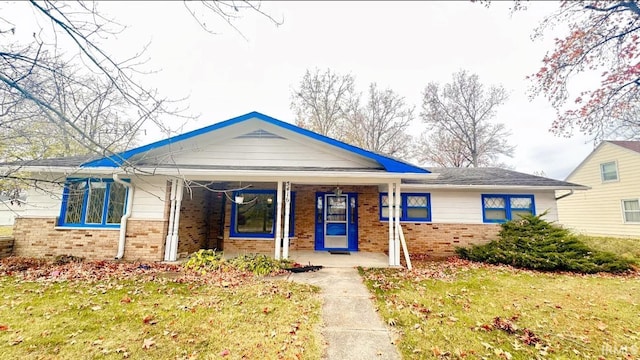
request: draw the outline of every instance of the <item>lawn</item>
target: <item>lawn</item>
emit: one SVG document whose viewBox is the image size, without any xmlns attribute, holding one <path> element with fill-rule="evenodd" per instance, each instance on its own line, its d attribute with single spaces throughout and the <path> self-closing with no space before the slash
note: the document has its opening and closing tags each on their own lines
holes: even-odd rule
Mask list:
<svg viewBox="0 0 640 360">
<path fill-rule="evenodd" d="M 99 262 L 87 264 L 68 264 L 61 266 L 35 266 L 28 270 L 5 271 L 0 278 L 0 352 L 3 358 L 49 358 L 72 359 L 90 358 L 123 359 L 205 359 L 214 358 L 237 359 L 319 359 L 322 350 L 316 327 L 320 320 L 320 302 L 316 287 L 232 272 L 199 275 L 185 272 L 176 266 Z"/>
<path fill-rule="evenodd" d="M 582 359 L 637 358 L 640 354 L 640 302 L 637 296 L 640 291 L 640 277 L 637 273 L 626 276 L 557 274 L 517 270 L 509 267 L 481 265 L 460 260 L 449 260 L 442 262 L 417 262 L 413 271 L 394 269 L 360 269 L 367 285 L 375 296 L 380 313 L 399 334 L 398 346 L 404 359 L 455 358 L 488 358 L 521 359 L 546 358 Z"/>
<path fill-rule="evenodd" d="M 579 239 L 589 246 L 597 250 L 612 252 L 635 262 L 635 264 L 640 265 L 640 239 L 626 238 L 602 237 L 597 237 L 581 235 L 577 235 Z"/>
</svg>

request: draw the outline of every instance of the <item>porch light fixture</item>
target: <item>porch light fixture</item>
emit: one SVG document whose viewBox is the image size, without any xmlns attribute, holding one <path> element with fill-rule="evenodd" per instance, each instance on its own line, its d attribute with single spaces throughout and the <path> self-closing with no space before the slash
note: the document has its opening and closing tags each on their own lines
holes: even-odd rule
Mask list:
<svg viewBox="0 0 640 360">
<path fill-rule="evenodd" d="M 342 190 L 338 187 L 340 186 L 336 186 L 336 188 L 334 190 L 334 195 L 337 196 L 341 196 L 342 194 Z"/>
<path fill-rule="evenodd" d="M 238 196 L 235 196 L 235 203 L 239 204 L 243 204 L 244 200 L 244 196 L 240 195 L 236 195 Z"/>
<path fill-rule="evenodd" d="M 270 196 L 268 199 L 267 197 L 267 201 L 266 199 L 268 205 L 271 205 L 273 201 L 273 200 Z"/>
</svg>

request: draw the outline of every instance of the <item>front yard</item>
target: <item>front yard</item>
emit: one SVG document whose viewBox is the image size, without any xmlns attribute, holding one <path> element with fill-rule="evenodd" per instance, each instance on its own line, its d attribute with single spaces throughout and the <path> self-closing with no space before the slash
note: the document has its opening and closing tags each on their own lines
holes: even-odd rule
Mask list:
<svg viewBox="0 0 640 360">
<path fill-rule="evenodd" d="M 35 266 L 29 270 L 21 270 L 19 265 L 8 271 L 0 265 L 0 290 L 0 354 L 7 359 L 32 358 L 63 359 L 100 358 L 199 359 L 216 358 L 239 359 L 319 359 L 321 352 L 320 340 L 315 328 L 319 321 L 320 305 L 315 287 L 288 282 L 262 279 L 241 272 L 211 273 L 205 275 L 187 274 L 177 266 L 115 263 L 111 262 L 92 262 L 80 264 L 73 263 L 60 266 Z"/>
<path fill-rule="evenodd" d="M 519 270 L 504 266 L 486 266 L 459 260 L 450 260 L 445 262 L 417 262 L 413 271 L 390 269 L 374 269 L 360 270 L 368 287 L 375 295 L 379 311 L 388 324 L 399 332 L 400 339 L 398 345 L 404 359 L 451 358 L 493 358 L 516 359 L 551 358 L 584 359 L 634 359 L 640 356 L 640 276 L 636 273 L 626 276 L 558 274 Z"/>
</svg>

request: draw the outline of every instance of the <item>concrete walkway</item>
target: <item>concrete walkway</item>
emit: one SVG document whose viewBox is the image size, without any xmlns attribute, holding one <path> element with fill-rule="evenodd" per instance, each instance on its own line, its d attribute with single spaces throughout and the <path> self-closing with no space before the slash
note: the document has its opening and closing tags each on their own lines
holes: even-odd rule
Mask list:
<svg viewBox="0 0 640 360">
<path fill-rule="evenodd" d="M 324 325 L 322 332 L 327 346 L 325 350 L 324 360 L 359 360 L 382 359 L 395 360 L 401 358 L 394 344 L 391 334 L 379 315 L 375 310 L 373 301 L 360 276 L 355 268 L 341 267 L 326 267 L 316 272 L 292 273 L 288 280 L 320 286 L 323 300 L 322 314 Z"/>
</svg>

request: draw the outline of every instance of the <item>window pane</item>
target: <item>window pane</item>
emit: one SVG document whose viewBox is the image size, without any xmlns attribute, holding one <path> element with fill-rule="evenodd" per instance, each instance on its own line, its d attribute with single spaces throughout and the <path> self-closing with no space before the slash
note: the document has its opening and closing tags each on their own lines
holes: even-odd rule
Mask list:
<svg viewBox="0 0 640 360">
<path fill-rule="evenodd" d="M 86 182 L 77 182 L 68 185 L 68 194 L 67 205 L 64 222 L 70 224 L 77 224 L 81 223 L 82 209 L 84 194 L 86 190 Z"/>
<path fill-rule="evenodd" d="M 505 210 L 491 210 L 487 209 L 486 211 L 485 209 L 485 218 L 488 220 L 506 220 L 506 214 Z"/>
<path fill-rule="evenodd" d="M 428 217 L 428 209 L 426 208 L 408 208 L 407 211 L 407 218 L 410 219 L 427 219 Z"/>
<path fill-rule="evenodd" d="M 640 211 L 636 212 L 626 212 L 625 215 L 625 221 L 628 222 L 640 222 Z"/>
<path fill-rule="evenodd" d="M 381 198 L 381 206 L 388 206 L 389 202 L 389 199 L 387 195 L 382 195 Z"/>
<path fill-rule="evenodd" d="M 102 220 L 106 190 L 106 183 L 100 182 L 90 182 L 89 191 L 89 195 L 87 207 L 86 219 L 86 223 L 97 224 L 101 224 Z"/>
<path fill-rule="evenodd" d="M 510 200 L 510 205 L 512 209 L 530 209 L 531 207 L 531 198 L 525 197 L 511 197 Z"/>
<path fill-rule="evenodd" d="M 624 203 L 624 207 L 625 211 L 639 211 L 640 209 L 640 201 L 636 200 L 626 200 L 622 203 Z"/>
<path fill-rule="evenodd" d="M 511 213 L 512 214 L 511 218 L 512 220 L 516 220 L 520 219 L 521 215 L 530 215 L 533 213 L 529 210 L 524 210 L 520 209 L 518 210 L 512 210 Z"/>
<path fill-rule="evenodd" d="M 124 208 L 126 193 L 126 187 L 119 183 L 113 182 L 110 186 L 110 190 L 108 207 L 107 218 L 107 223 L 112 224 L 119 224 L 124 213 Z"/>
<path fill-rule="evenodd" d="M 425 196 L 407 196 L 407 206 L 410 207 L 426 207 L 427 205 L 427 197 Z"/>
<path fill-rule="evenodd" d="M 606 181 L 617 180 L 617 171 L 615 162 L 608 162 L 610 163 L 601 164 L 602 181 Z"/>
<path fill-rule="evenodd" d="M 389 209 L 388 207 L 385 207 L 381 208 L 381 217 L 384 218 L 388 218 L 389 216 Z"/>
<path fill-rule="evenodd" d="M 640 200 L 624 200 L 623 202 L 625 222 L 640 222 Z"/>
<path fill-rule="evenodd" d="M 236 233 L 266 234 L 273 234 L 274 212 L 273 200 L 274 195 L 270 193 L 266 194 L 259 194 L 243 193 L 244 199 L 242 204 L 236 204 Z"/>
<path fill-rule="evenodd" d="M 505 199 L 502 197 L 485 197 L 484 200 L 484 207 L 487 208 L 505 208 Z"/>
</svg>

